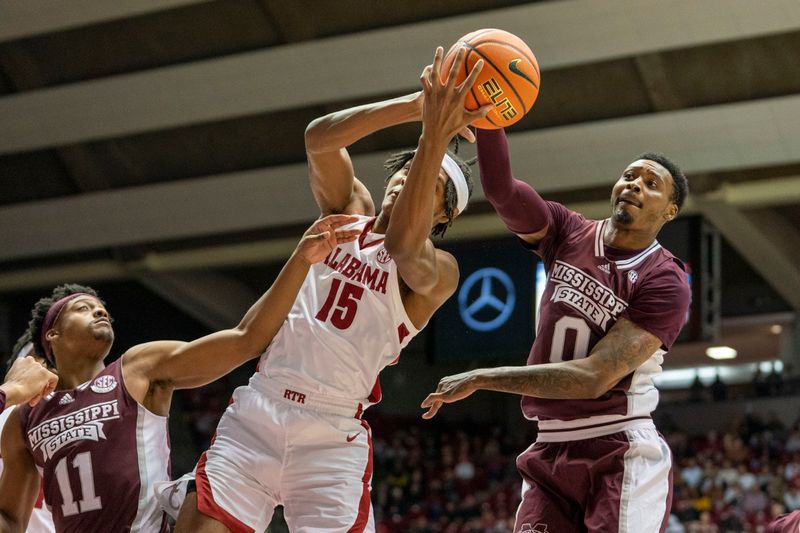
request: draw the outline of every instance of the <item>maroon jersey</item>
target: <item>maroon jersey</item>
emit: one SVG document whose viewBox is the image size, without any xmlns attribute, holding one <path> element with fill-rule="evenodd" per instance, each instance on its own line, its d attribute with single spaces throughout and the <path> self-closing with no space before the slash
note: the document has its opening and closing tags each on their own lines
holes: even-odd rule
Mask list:
<svg viewBox="0 0 800 533">
<path fill-rule="evenodd" d="M 622 316 L 661 339 L 662 346 L 643 364 L 599 398 L 590 400 L 552 400 L 530 397 L 522 398 L 522 409 L 527 418 L 540 420 L 540 431 L 554 431 L 609 426 L 608 431 L 619 431 L 619 424 L 627 420 L 648 417 L 658 404 L 658 393 L 651 379 L 661 371 L 664 354 L 671 346 L 683 326 L 690 299 L 688 280 L 683 264 L 656 241 L 644 250 L 632 251 L 617 249 L 604 245 L 603 236 L 608 221 L 589 220 L 557 203 L 547 202 L 549 213 L 549 231 L 533 250 L 543 259 L 547 275 L 547 281 L 539 309 L 536 339 L 528 359 L 529 365 L 585 358 L 597 343 Z M 604 431 L 593 429 L 593 435 Z"/>
<path fill-rule="evenodd" d="M 779 518 L 772 522 L 767 526 L 766 533 L 800 533 L 800 510 L 795 511 L 781 516 Z"/>
<path fill-rule="evenodd" d="M 26 405 L 20 407 L 20 416 L 26 443 L 42 476 L 45 500 L 53 515 L 56 530 L 60 532 L 119 531 L 155 532 L 165 530 L 166 522 L 153 494 L 153 482 L 169 479 L 169 446 L 167 432 L 167 418 L 151 413 L 133 399 L 125 387 L 121 359 L 107 366 L 98 376 L 74 389 L 57 391 L 32 408 Z"/>
</svg>

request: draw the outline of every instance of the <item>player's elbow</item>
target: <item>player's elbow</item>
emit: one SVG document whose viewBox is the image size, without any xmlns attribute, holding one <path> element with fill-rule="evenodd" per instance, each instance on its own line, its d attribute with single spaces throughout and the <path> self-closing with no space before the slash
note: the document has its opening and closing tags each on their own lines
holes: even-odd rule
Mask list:
<svg viewBox="0 0 800 533">
<path fill-rule="evenodd" d="M 589 399 L 597 399 L 601 397 L 609 391 L 610 387 L 606 383 L 597 381 L 594 381 L 588 386 L 587 395 Z"/>
<path fill-rule="evenodd" d="M 231 354 L 239 358 L 244 357 L 248 358 L 261 353 L 265 345 L 265 342 L 262 335 L 247 324 L 241 324 L 234 328 L 230 331 L 232 346 Z"/>
<path fill-rule="evenodd" d="M 304 136 L 306 151 L 311 153 L 323 151 L 325 134 L 329 126 L 328 115 L 316 118 L 307 125 Z"/>
<path fill-rule="evenodd" d="M 588 394 L 591 399 L 598 399 L 610 391 L 619 380 L 615 377 L 602 374 L 597 374 L 588 382 Z"/>
</svg>

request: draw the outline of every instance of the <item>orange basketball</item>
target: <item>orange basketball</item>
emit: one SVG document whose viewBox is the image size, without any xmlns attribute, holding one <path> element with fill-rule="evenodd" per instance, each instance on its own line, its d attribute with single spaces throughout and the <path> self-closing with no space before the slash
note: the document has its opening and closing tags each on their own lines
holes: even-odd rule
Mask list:
<svg viewBox="0 0 800 533">
<path fill-rule="evenodd" d="M 479 59 L 484 59 L 484 66 L 466 100 L 465 105 L 467 109 L 473 110 L 487 104 L 493 104 L 493 108 L 486 117 L 473 123 L 475 127 L 486 129 L 495 129 L 512 125 L 522 118 L 532 107 L 538 95 L 540 82 L 540 75 L 538 63 L 533 53 L 524 41 L 509 32 L 497 29 L 481 29 L 464 36 L 450 48 L 443 61 L 442 72 L 443 80 L 448 75 L 459 48 L 464 47 L 468 50 L 462 71 L 458 73 L 457 79 L 459 83 L 464 80 L 471 69 Z"/>
</svg>

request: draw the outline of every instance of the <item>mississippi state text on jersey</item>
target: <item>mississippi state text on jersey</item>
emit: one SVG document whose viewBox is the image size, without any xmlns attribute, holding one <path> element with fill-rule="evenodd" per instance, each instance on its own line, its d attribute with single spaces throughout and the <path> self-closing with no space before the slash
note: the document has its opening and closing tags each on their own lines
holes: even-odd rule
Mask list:
<svg viewBox="0 0 800 533">
<path fill-rule="evenodd" d="M 548 275 L 539 310 L 536 338 L 528 359 L 529 365 L 585 358 L 597 343 L 620 318 L 624 317 L 660 339 L 663 346 L 634 372 L 624 378 L 600 398 L 589 400 L 552 400 L 529 397 L 522 398 L 522 409 L 527 418 L 540 420 L 540 431 L 592 428 L 614 425 L 626 420 L 648 417 L 658 404 L 658 392 L 651 379 L 660 372 L 664 354 L 671 346 L 683 326 L 690 299 L 688 280 L 683 264 L 656 241 L 644 250 L 633 251 L 617 249 L 604 245 L 603 236 L 608 220 L 589 220 L 557 203 L 547 202 L 551 223 L 547 235 L 533 249 L 543 260 Z"/>
<path fill-rule="evenodd" d="M 57 391 L 32 407 L 20 406 L 20 418 L 26 443 L 42 476 L 45 501 L 51 511 L 58 532 L 125 531 L 157 532 L 166 530 L 164 514 L 158 507 L 153 492 L 153 482 L 169 479 L 169 447 L 167 431 L 167 418 L 149 412 L 132 398 L 125 387 L 121 359 L 106 367 L 98 376 L 74 389 Z"/>
</svg>

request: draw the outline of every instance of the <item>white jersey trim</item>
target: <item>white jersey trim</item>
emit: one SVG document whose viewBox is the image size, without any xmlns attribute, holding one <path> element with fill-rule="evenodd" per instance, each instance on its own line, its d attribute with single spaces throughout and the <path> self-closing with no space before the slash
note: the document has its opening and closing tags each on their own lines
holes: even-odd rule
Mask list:
<svg viewBox="0 0 800 533">
<path fill-rule="evenodd" d="M 647 257 L 661 248 L 659 241 L 654 241 L 650 246 L 635 256 L 625 260 L 615 261 L 618 270 L 625 270 L 633 267 L 644 261 Z"/>
<path fill-rule="evenodd" d="M 595 236 L 594 247 L 596 257 L 605 257 L 604 242 L 604 229 L 608 219 L 604 219 L 596 224 L 595 232 Z"/>
<path fill-rule="evenodd" d="M 655 425 L 650 417 L 630 417 L 619 415 L 607 415 L 571 421 L 547 420 L 539 420 L 539 431 L 536 442 L 557 442 L 574 441 L 603 436 L 623 431 L 646 428 L 655 430 Z M 607 419 L 604 424 L 603 419 Z"/>
<path fill-rule="evenodd" d="M 164 513 L 158 505 L 154 492 L 154 482 L 159 481 L 169 481 L 169 450 L 167 434 L 167 417 L 157 415 L 149 411 L 141 405 L 137 404 L 136 444 L 137 444 L 140 491 L 136 515 L 131 525 L 131 532 L 160 532 Z"/>
<path fill-rule="evenodd" d="M 647 248 L 636 255 L 630 258 L 613 262 L 619 270 L 625 270 L 633 267 L 639 264 L 647 257 L 662 247 L 656 239 Z M 608 219 L 605 219 L 596 223 L 594 242 L 594 252 L 596 257 L 605 257 L 604 234 Z"/>
<path fill-rule="evenodd" d="M 658 390 L 654 383 L 653 378 L 661 373 L 664 356 L 667 352 L 663 349 L 659 349 L 654 352 L 652 356 L 638 367 L 634 372 L 631 379 L 631 383 L 626 393 L 628 400 L 628 411 L 629 416 L 634 416 L 646 413 L 650 413 L 654 411 L 658 404 L 660 395 Z"/>
<path fill-rule="evenodd" d="M 665 441 L 656 432 L 626 431 L 626 437 L 630 446 L 623 458 L 624 470 L 622 488 L 620 495 L 619 522 L 617 533 L 637 533 L 641 531 L 659 531 L 668 515 L 666 506 L 670 489 L 670 473 L 672 462 L 671 451 Z"/>
</svg>

